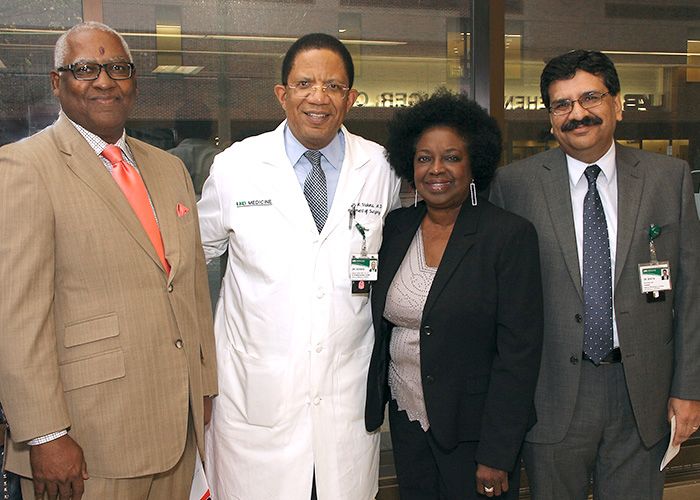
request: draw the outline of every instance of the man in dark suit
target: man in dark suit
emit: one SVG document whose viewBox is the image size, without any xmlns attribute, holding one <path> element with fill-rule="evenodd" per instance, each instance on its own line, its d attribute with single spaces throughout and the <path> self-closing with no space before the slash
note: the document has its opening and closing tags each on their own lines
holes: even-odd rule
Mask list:
<svg viewBox="0 0 700 500">
<path fill-rule="evenodd" d="M 492 186 L 491 201 L 534 222 L 539 236 L 545 310 L 544 350 L 535 400 L 538 422 L 527 435 L 523 458 L 535 499 L 586 499 L 592 477 L 594 498 L 625 499 L 661 499 L 663 491 L 663 474 L 658 469 L 668 441 L 670 417 L 676 419 L 675 443 L 685 441 L 700 425 L 700 272 L 700 224 L 694 207 L 691 176 L 687 162 L 618 145 L 613 138 L 617 121 L 622 119 L 619 79 L 612 61 L 602 53 L 578 50 L 556 57 L 547 64 L 541 76 L 541 95 L 550 113 L 551 131 L 561 146 L 499 170 Z M 642 293 L 639 264 L 655 264 L 655 260 L 669 262 L 672 288 L 661 293 Z"/>
<path fill-rule="evenodd" d="M 127 44 L 119 34 L 103 24 L 88 22 L 73 27 L 57 40 L 51 84 L 62 110 L 55 124 L 27 139 L 0 149 L 0 280 L 5 288 L 0 296 L 0 394 L 10 428 L 6 462 L 8 469 L 22 476 L 23 498 L 133 500 L 167 500 L 188 498 L 197 452 L 204 453 L 204 425 L 217 387 L 213 332 L 205 266 L 192 183 L 180 159 L 126 135 L 124 126 L 136 98 L 135 68 Z"/>
</svg>

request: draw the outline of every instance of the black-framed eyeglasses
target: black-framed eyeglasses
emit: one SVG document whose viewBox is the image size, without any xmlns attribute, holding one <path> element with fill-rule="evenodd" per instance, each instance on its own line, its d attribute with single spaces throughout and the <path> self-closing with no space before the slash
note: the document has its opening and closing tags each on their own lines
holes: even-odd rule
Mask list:
<svg viewBox="0 0 700 500">
<path fill-rule="evenodd" d="M 573 110 L 575 102 L 578 102 L 581 107 L 585 109 L 593 108 L 599 106 L 602 102 L 603 98 L 610 93 L 609 91 L 603 93 L 595 91 L 591 91 L 582 95 L 577 99 L 573 100 L 569 99 L 563 99 L 553 102 L 548 109 L 551 114 L 556 115 L 564 115 L 569 113 Z"/>
<path fill-rule="evenodd" d="M 109 77 L 114 80 L 123 80 L 130 79 L 133 75 L 135 65 L 130 62 L 111 62 L 102 64 L 89 62 L 84 63 L 79 63 L 71 64 L 57 68 L 57 71 L 61 72 L 70 71 L 76 80 L 85 81 L 92 81 L 98 79 L 103 68 Z"/>
<path fill-rule="evenodd" d="M 319 89 L 324 93 L 333 98 L 344 98 L 350 89 L 348 86 L 335 82 L 331 82 L 320 85 L 312 85 L 311 82 L 303 80 L 295 83 L 289 83 L 285 86 L 293 90 L 296 95 L 301 98 L 306 98 Z"/>
</svg>

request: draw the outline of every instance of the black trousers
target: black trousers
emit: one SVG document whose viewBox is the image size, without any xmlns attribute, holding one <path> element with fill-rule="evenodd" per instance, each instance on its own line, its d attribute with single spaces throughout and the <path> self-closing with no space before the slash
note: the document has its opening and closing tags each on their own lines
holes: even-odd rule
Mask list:
<svg viewBox="0 0 700 500">
<path fill-rule="evenodd" d="M 436 442 L 430 431 L 424 433 L 419 423 L 409 421 L 405 411 L 398 411 L 396 401 L 392 400 L 389 407 L 389 416 L 394 458 L 401 500 L 483 500 L 487 497 L 476 492 L 476 464 L 475 457 L 478 442 L 461 442 L 455 449 L 445 450 Z M 509 475 L 509 491 L 493 499 L 510 500 L 517 500 L 519 492 L 520 468 L 516 467 L 515 471 Z"/>
</svg>

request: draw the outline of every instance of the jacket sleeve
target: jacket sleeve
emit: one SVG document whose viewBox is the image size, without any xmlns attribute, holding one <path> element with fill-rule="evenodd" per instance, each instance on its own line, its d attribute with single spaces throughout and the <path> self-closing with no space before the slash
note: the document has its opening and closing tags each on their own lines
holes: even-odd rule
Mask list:
<svg viewBox="0 0 700 500">
<path fill-rule="evenodd" d="M 517 466 L 517 459 L 526 432 L 534 423 L 534 395 L 541 357 L 543 330 L 543 303 L 538 244 L 536 231 L 530 223 L 522 221 L 505 242 L 496 263 L 497 284 L 496 349 L 492 365 L 488 390 L 482 418 L 481 434 L 476 456 L 477 462 L 500 470 L 511 471 Z"/>
<path fill-rule="evenodd" d="M 502 191 L 501 186 L 500 171 L 500 167 L 496 172 L 496 173 L 489 187 L 489 201 L 495 205 L 500 207 L 506 209 L 505 202 Z"/>
<path fill-rule="evenodd" d="M 195 294 L 197 319 L 199 324 L 199 336 L 201 352 L 203 393 L 207 396 L 214 396 L 218 393 L 216 360 L 213 327 L 213 320 L 208 281 L 208 277 L 202 245 L 199 226 L 199 221 L 193 185 L 183 163 L 182 168 L 194 211 L 195 221 Z"/>
<path fill-rule="evenodd" d="M 687 163 L 683 162 L 683 172 L 680 201 L 681 200 L 679 225 L 680 237 L 679 269 L 672 271 L 675 275 L 674 332 L 675 340 L 674 371 L 670 396 L 685 399 L 700 400 L 700 333 L 700 262 L 700 225 L 694 199 L 692 178 Z"/>
<path fill-rule="evenodd" d="M 41 161 L 24 146 L 11 145 L 0 149 L 0 280 L 4 291 L 0 295 L 0 397 L 11 428 L 13 441 L 22 442 L 71 427 L 60 378 L 56 346 L 54 308 L 54 276 L 55 272 L 54 221 L 52 202 L 41 175 L 35 167 Z"/>
<path fill-rule="evenodd" d="M 228 247 L 228 239 L 229 235 L 223 221 L 224 213 L 224 209 L 219 191 L 218 183 L 224 155 L 218 155 L 215 160 L 210 171 L 210 175 L 204 185 L 202 192 L 202 197 L 198 203 L 199 223 L 204 254 L 207 264 L 215 258 L 224 254 Z"/>
</svg>

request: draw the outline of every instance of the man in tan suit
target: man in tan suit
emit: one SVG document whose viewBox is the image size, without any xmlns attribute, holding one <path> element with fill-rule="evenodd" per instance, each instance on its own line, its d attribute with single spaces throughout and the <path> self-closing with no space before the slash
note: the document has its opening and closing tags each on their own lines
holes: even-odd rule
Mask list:
<svg viewBox="0 0 700 500">
<path fill-rule="evenodd" d="M 217 392 L 210 305 L 193 189 L 188 173 L 179 159 L 126 135 L 123 128 L 136 96 L 133 60 L 125 42 L 116 32 L 96 22 L 74 26 L 56 44 L 56 69 L 51 72 L 51 85 L 63 108 L 56 123 L 28 139 L 0 148 L 0 283 L 0 395 L 9 423 L 7 468 L 27 478 L 22 485 L 25 498 L 96 499 L 185 499 L 189 493 L 197 449 L 203 454 L 203 434 L 210 397 Z M 137 204 L 119 172 L 130 174 L 129 182 L 141 186 L 142 204 Z"/>
</svg>

